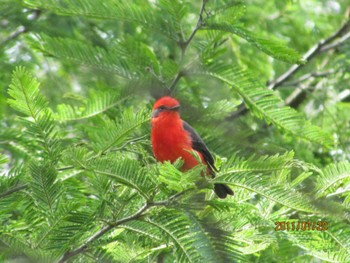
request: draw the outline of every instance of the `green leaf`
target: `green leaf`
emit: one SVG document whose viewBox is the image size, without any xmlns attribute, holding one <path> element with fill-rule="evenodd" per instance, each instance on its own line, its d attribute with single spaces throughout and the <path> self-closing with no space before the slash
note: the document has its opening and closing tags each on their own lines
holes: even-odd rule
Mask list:
<svg viewBox="0 0 350 263">
<path fill-rule="evenodd" d="M 270 179 L 268 174 L 245 172 L 235 172 L 231 171 L 231 172 L 220 174 L 212 181 L 215 183 L 221 183 L 233 185 L 239 188 L 245 189 L 258 194 L 272 201 L 290 208 L 301 211 L 308 212 L 316 212 L 307 197 L 298 192 L 294 189 L 282 184 L 272 183 Z"/>
<path fill-rule="evenodd" d="M 348 225 L 343 223 L 339 223 L 332 220 L 327 222 L 327 218 L 320 221 L 317 219 L 312 220 L 308 219 L 308 220 L 302 222 L 311 222 L 311 227 L 315 221 L 322 222 L 326 222 L 328 230 L 319 231 L 315 230 L 303 231 L 286 231 L 287 238 L 313 256 L 325 261 L 332 262 L 348 262 L 350 259 L 350 242 L 349 244 L 350 233 Z"/>
<path fill-rule="evenodd" d="M 282 155 L 277 154 L 273 156 L 269 156 L 267 155 L 259 157 L 258 158 L 254 155 L 245 160 L 236 156 L 237 155 L 233 156 L 221 171 L 226 173 L 233 172 L 266 172 L 264 173 L 271 172 L 279 172 L 283 170 L 290 170 L 294 163 L 293 159 L 294 153 L 292 150 L 291 152 L 287 152 Z"/>
<path fill-rule="evenodd" d="M 227 84 L 243 98 L 244 102 L 254 115 L 265 120 L 268 124 L 271 123 L 277 127 L 298 137 L 327 146 L 334 144 L 331 136 L 318 127 L 313 125 L 296 111 L 288 106 L 284 106 L 283 102 L 273 91 L 268 89 L 255 81 L 251 74 L 249 72 L 239 69 L 235 69 L 228 65 L 223 65 L 217 64 L 214 66 L 208 66 L 208 70 L 200 73 L 211 76 Z"/>
<path fill-rule="evenodd" d="M 318 197 L 325 196 L 330 193 L 338 192 L 337 191 L 341 185 L 347 186 L 350 180 L 350 163 L 348 162 L 341 162 L 339 163 L 331 164 L 321 171 L 321 173 L 317 176 L 316 187 L 317 195 Z"/>
<path fill-rule="evenodd" d="M 114 121 L 107 118 L 104 118 L 98 122 L 97 126 L 88 129 L 88 134 L 92 141 L 94 147 L 98 152 L 104 153 L 111 149 L 112 147 L 119 146 L 124 143 L 125 143 L 130 134 L 134 131 L 140 126 L 150 120 L 150 115 L 149 111 L 143 110 L 138 111 L 140 112 L 135 112 L 132 108 L 128 108 L 120 113 L 120 117 Z"/>
<path fill-rule="evenodd" d="M 217 30 L 226 32 L 234 34 L 246 40 L 251 44 L 270 56 L 274 58 L 285 62 L 294 63 L 303 63 L 301 56 L 298 52 L 293 49 L 287 47 L 285 43 L 268 39 L 266 39 L 256 36 L 252 33 L 242 27 L 224 23 L 225 24 L 219 24 L 208 22 L 204 28 L 207 30 Z"/>
<path fill-rule="evenodd" d="M 87 168 L 97 174 L 96 176 L 108 176 L 113 180 L 121 184 L 125 185 L 134 189 L 142 196 L 147 200 L 149 199 L 149 194 L 154 190 L 155 184 L 153 178 L 148 174 L 146 169 L 142 169 L 139 162 L 135 160 L 129 159 L 117 158 L 114 156 L 108 156 L 106 157 L 102 157 L 95 160 L 90 161 Z"/>
<path fill-rule="evenodd" d="M 210 8 L 210 12 L 205 20 L 205 24 L 218 23 L 222 23 L 224 20 L 226 24 L 230 24 L 237 23 L 242 16 L 246 14 L 246 6 L 245 1 L 237 0 L 233 0 L 225 2 L 225 3 L 220 1 L 210 2 L 207 3 L 209 8 Z"/>
<path fill-rule="evenodd" d="M 51 111 L 47 106 L 47 102 L 44 96 L 39 92 L 39 84 L 23 67 L 17 67 L 13 73 L 12 82 L 8 91 L 9 95 L 13 98 L 8 100 L 9 104 L 15 109 L 28 116 L 29 118 L 22 119 L 22 123 L 26 126 L 27 132 L 33 136 L 34 140 L 38 142 L 45 153 L 53 162 L 56 162 L 60 156 L 61 146 L 60 141 L 57 137 L 57 134 L 55 130 L 56 127 L 51 115 Z"/>
<path fill-rule="evenodd" d="M 32 180 L 30 186 L 31 187 L 34 199 L 39 207 L 40 207 L 44 213 L 48 210 L 52 214 L 54 213 L 57 207 L 62 191 L 60 183 L 56 180 L 57 178 L 57 174 L 56 170 L 53 166 L 48 163 L 43 163 L 39 164 L 32 162 L 29 167 L 29 171 L 31 176 L 32 176 Z"/>
<path fill-rule="evenodd" d="M 8 93 L 12 98 L 7 100 L 11 107 L 20 112 L 35 119 L 37 119 L 43 112 L 43 111 L 47 106 L 47 102 L 44 97 L 40 94 L 39 89 L 39 84 L 36 79 L 31 76 L 25 68 L 21 67 L 17 67 L 14 71 L 12 77 L 12 82 L 8 91 Z"/>
<path fill-rule="evenodd" d="M 200 249 L 203 249 L 204 244 L 200 244 L 199 240 L 196 240 L 196 236 L 197 232 L 193 229 L 191 221 L 182 213 L 175 210 L 164 210 L 160 213 L 146 218 L 145 221 L 154 226 L 160 229 L 166 236 L 170 238 L 177 250 L 176 256 L 179 262 L 202 262 L 206 259 L 200 254 Z"/>
<path fill-rule="evenodd" d="M 5 164 L 8 160 L 6 156 L 0 153 L 0 165 Z"/>
<path fill-rule="evenodd" d="M 164 20 L 158 19 L 158 12 L 163 13 L 169 10 L 161 10 L 162 6 L 147 4 L 140 5 L 131 1 L 123 0 L 119 1 L 107 0 L 102 3 L 94 0 L 77 0 L 73 1 L 65 0 L 61 1 L 49 0 L 25 0 L 25 4 L 29 7 L 35 9 L 47 9 L 61 15 L 78 16 L 83 16 L 100 19 L 124 21 L 135 23 L 153 31 L 159 32 L 169 38 L 177 40 L 178 36 L 175 29 L 171 27 L 172 23 L 169 23 L 169 20 L 165 19 Z"/>
<path fill-rule="evenodd" d="M 57 38 L 50 37 L 44 34 L 27 39 L 34 49 L 35 48 L 43 52 L 45 55 L 50 56 L 58 57 L 72 62 L 112 71 L 122 77 L 129 79 L 138 78 L 137 73 L 132 71 L 129 64 L 125 58 L 124 54 L 126 53 L 121 49 L 117 48 L 112 51 L 108 51 L 102 48 L 93 46 L 87 43 L 69 39 Z"/>
<path fill-rule="evenodd" d="M 95 92 L 84 102 L 84 106 L 80 107 L 73 106 L 66 104 L 61 104 L 57 106 L 57 111 L 54 115 L 54 118 L 61 121 L 72 121 L 85 119 L 90 118 L 97 115 L 102 113 L 112 108 L 121 103 L 121 99 L 117 99 L 116 93 L 108 92 Z"/>
</svg>

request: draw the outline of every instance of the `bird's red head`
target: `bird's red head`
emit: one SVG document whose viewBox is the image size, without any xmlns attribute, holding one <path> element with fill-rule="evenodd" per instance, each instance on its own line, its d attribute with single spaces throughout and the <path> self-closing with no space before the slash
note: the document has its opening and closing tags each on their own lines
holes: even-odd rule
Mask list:
<svg viewBox="0 0 350 263">
<path fill-rule="evenodd" d="M 156 101 L 153 107 L 152 118 L 154 118 L 158 117 L 161 113 L 165 113 L 165 112 L 169 113 L 174 112 L 178 112 L 180 107 L 180 103 L 175 99 L 171 97 L 167 96 L 161 98 Z"/>
</svg>

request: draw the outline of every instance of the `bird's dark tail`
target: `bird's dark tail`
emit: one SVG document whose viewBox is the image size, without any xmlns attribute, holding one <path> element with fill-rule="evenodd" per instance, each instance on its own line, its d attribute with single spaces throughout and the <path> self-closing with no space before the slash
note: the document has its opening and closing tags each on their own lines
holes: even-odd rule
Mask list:
<svg viewBox="0 0 350 263">
<path fill-rule="evenodd" d="M 232 189 L 228 186 L 224 184 L 215 184 L 214 186 L 214 190 L 218 197 L 222 199 L 226 198 L 228 194 L 229 195 L 234 195 L 234 193 Z"/>
</svg>

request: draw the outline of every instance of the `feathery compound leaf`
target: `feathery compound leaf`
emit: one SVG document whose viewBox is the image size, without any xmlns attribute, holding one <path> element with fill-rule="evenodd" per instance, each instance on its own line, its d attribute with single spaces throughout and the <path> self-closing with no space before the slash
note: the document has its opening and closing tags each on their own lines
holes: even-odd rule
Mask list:
<svg viewBox="0 0 350 263">
<path fill-rule="evenodd" d="M 254 34 L 239 26 L 235 26 L 231 24 L 223 23 L 225 24 L 220 24 L 207 20 L 204 29 L 209 30 L 217 30 L 232 33 L 246 40 L 250 43 L 255 46 L 262 51 L 272 57 L 279 60 L 291 63 L 302 63 L 301 56 L 298 52 L 293 49 L 287 47 L 285 43 L 275 41 L 261 38 L 253 35 Z"/>
<path fill-rule="evenodd" d="M 230 166 L 228 168 L 224 168 L 220 171 L 227 173 L 232 172 L 273 172 L 280 171 L 285 169 L 289 170 L 293 165 L 293 161 L 294 151 L 286 152 L 286 153 L 282 155 L 277 154 L 273 156 L 262 156 L 258 158 L 254 155 L 248 159 L 244 160 L 235 156 L 229 162 L 226 166 Z"/>
<path fill-rule="evenodd" d="M 145 221 L 155 226 L 161 230 L 168 237 L 172 240 L 174 244 L 177 249 L 176 255 L 179 262 L 202 262 L 206 260 L 200 253 L 200 250 L 203 249 L 204 244 L 200 244 L 199 240 L 196 240 L 196 234 L 199 234 L 195 231 L 201 231 L 198 229 L 194 230 L 192 226 L 192 222 L 182 213 L 178 211 L 174 210 L 164 210 L 152 216 L 147 217 Z"/>
<path fill-rule="evenodd" d="M 204 74 L 209 75 L 229 85 L 243 98 L 245 103 L 252 113 L 258 117 L 263 119 L 268 123 L 272 123 L 276 126 L 298 137 L 314 142 L 329 146 L 333 144 L 331 136 L 318 127 L 311 124 L 301 116 L 298 112 L 291 108 L 283 105 L 283 101 L 271 90 L 268 89 L 255 81 L 249 72 L 239 69 L 235 69 L 230 66 L 221 65 L 217 66 L 209 66 L 208 70 L 199 74 Z"/>
<path fill-rule="evenodd" d="M 290 240 L 295 244 L 304 249 L 310 254 L 322 260 L 333 262 L 349 262 L 350 258 L 350 246 L 349 242 L 350 238 L 350 233 L 349 228 L 347 224 L 340 223 L 334 222 L 336 221 L 328 222 L 322 221 L 321 226 L 321 231 L 314 230 L 304 231 L 286 231 L 286 237 Z M 317 221 L 317 220 L 312 221 L 314 222 L 310 222 L 311 226 L 310 229 L 312 229 L 313 223 Z M 328 229 L 324 230 L 325 223 Z M 306 229 L 308 229 L 308 225 L 305 225 Z"/>
<path fill-rule="evenodd" d="M 97 176 L 105 175 L 118 182 L 122 184 L 130 187 L 136 190 L 146 199 L 148 199 L 149 192 L 153 190 L 155 186 L 154 183 L 153 178 L 148 174 L 146 170 L 142 168 L 137 160 L 127 159 L 119 159 L 114 156 L 110 156 L 104 157 L 92 161 L 88 164 L 88 168 L 98 174 Z"/>
<path fill-rule="evenodd" d="M 223 119 L 233 112 L 236 107 L 240 104 L 238 100 L 236 101 L 221 100 L 219 101 L 208 104 L 208 106 L 207 107 L 203 109 L 203 116 L 205 116 L 205 121 L 207 121 L 211 119 L 219 119 L 219 120 Z"/>
<path fill-rule="evenodd" d="M 50 213 L 54 213 L 56 207 L 59 200 L 59 196 L 61 195 L 61 188 L 60 183 L 56 181 L 57 175 L 56 169 L 48 163 L 35 164 L 34 162 L 30 164 L 29 170 L 31 175 L 33 179 L 31 183 L 31 187 L 34 199 L 36 200 L 39 207 L 42 207 L 44 213 L 48 208 Z"/>
<path fill-rule="evenodd" d="M 125 224 L 120 225 L 120 227 L 125 229 L 128 231 L 137 233 L 137 235 L 142 235 L 150 237 L 152 240 L 161 241 L 163 238 L 162 231 L 161 233 L 160 229 L 143 221 L 137 220 L 133 221 L 131 221 Z"/>
<path fill-rule="evenodd" d="M 103 153 L 107 152 L 108 150 L 125 142 L 126 138 L 137 128 L 144 123 L 149 121 L 150 115 L 148 111 L 142 110 L 135 113 L 133 109 L 129 108 L 122 112 L 120 117 L 117 121 L 113 121 L 109 119 L 103 119 L 98 125 L 98 127 L 90 128 L 88 131 L 89 137 L 93 138 L 92 139 L 93 145 L 97 151 L 101 151 Z"/>
<path fill-rule="evenodd" d="M 13 73 L 12 80 L 8 92 L 12 99 L 8 99 L 8 103 L 9 103 L 11 107 L 20 112 L 35 119 L 39 118 L 38 117 L 46 107 L 47 103 L 44 97 L 40 94 L 39 89 L 39 84 L 36 79 L 31 76 L 26 69 L 22 67 L 17 67 Z"/>
<path fill-rule="evenodd" d="M 66 104 L 61 104 L 57 106 L 57 111 L 54 115 L 55 119 L 62 121 L 68 121 L 79 120 L 89 118 L 95 116 L 108 110 L 109 109 L 114 107 L 119 104 L 122 100 L 117 100 L 115 93 L 109 92 L 97 92 L 92 94 L 90 98 L 86 100 L 84 107 L 76 107 Z"/>
<path fill-rule="evenodd" d="M 261 174 L 241 172 L 231 172 L 227 173 L 220 174 L 212 181 L 215 183 L 221 183 L 234 185 L 239 187 L 256 193 L 262 196 L 275 202 L 283 205 L 287 207 L 301 211 L 310 212 L 315 212 L 315 210 L 312 206 L 308 201 L 307 197 L 298 192 L 294 189 L 288 188 L 285 185 L 273 183 L 269 180 L 269 176 Z"/>
<path fill-rule="evenodd" d="M 104 0 L 103 2 L 92 0 L 77 0 L 73 1 L 67 0 L 58 1 L 54 0 L 26 0 L 25 2 L 30 8 L 39 9 L 46 9 L 51 10 L 61 15 L 67 15 L 74 16 L 78 15 L 101 19 L 125 21 L 132 22 L 151 30 L 161 33 L 169 38 L 177 40 L 178 36 L 175 28 L 171 28 L 172 24 L 166 19 L 161 19 L 156 15 L 160 13 L 164 14 L 162 9 L 156 5 L 146 4 L 140 5 L 142 4 L 133 3 L 132 1 L 122 0 L 117 1 L 113 0 Z"/>
<path fill-rule="evenodd" d="M 237 0 L 232 0 L 234 1 L 229 1 L 225 3 L 218 1 L 209 2 L 208 5 L 214 4 L 213 8 L 210 9 L 210 14 L 205 20 L 205 24 L 210 23 L 208 24 L 215 23 L 221 23 L 224 21 L 228 24 L 232 24 L 238 22 L 238 21 L 246 12 L 246 8 L 245 1 Z"/>
<path fill-rule="evenodd" d="M 236 241 L 233 240 L 229 233 L 219 228 L 218 227 L 218 222 L 213 222 L 213 218 L 204 218 L 202 219 L 193 214 L 187 212 L 186 214 L 191 221 L 193 231 L 195 235 L 195 245 L 197 246 L 200 253 L 208 262 L 220 262 L 224 263 L 229 262 L 234 262 L 238 259 L 242 260 L 243 259 L 242 255 L 238 255 L 237 250 L 238 245 Z"/>
<path fill-rule="evenodd" d="M 350 163 L 348 162 L 342 162 L 335 164 L 331 164 L 324 169 L 317 177 L 316 185 L 317 193 L 318 197 L 324 196 L 332 192 L 335 192 L 337 188 L 339 188 L 342 184 L 346 185 L 345 184 L 350 181 Z"/>
<path fill-rule="evenodd" d="M 22 120 L 24 124 L 27 128 L 27 132 L 33 135 L 36 141 L 40 143 L 40 145 L 44 151 L 52 161 L 56 162 L 60 154 L 60 142 L 56 137 L 55 124 L 52 118 L 50 110 L 47 106 L 47 101 L 41 94 L 39 91 L 39 84 L 24 68 L 20 67 L 14 71 L 11 85 L 8 93 L 13 99 L 8 100 L 9 104 L 15 109 L 30 117 Z"/>
<path fill-rule="evenodd" d="M 85 43 L 70 39 L 56 38 L 52 38 L 44 34 L 42 34 L 33 38 L 28 38 L 30 44 L 35 48 L 47 55 L 62 58 L 77 63 L 104 69 L 112 71 L 124 78 L 129 79 L 137 78 L 136 73 L 129 68 L 129 63 L 125 59 L 120 50 L 108 51 L 102 48 L 93 46 Z"/>
</svg>

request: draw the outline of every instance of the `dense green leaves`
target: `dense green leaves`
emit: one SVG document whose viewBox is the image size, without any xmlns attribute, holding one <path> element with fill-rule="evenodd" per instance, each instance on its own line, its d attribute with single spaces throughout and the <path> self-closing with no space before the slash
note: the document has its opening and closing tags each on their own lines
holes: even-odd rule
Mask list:
<svg viewBox="0 0 350 263">
<path fill-rule="evenodd" d="M 347 162 L 342 162 L 335 164 L 331 164 L 328 166 L 322 171 L 317 179 L 317 187 L 318 195 L 320 196 L 324 196 L 330 193 L 338 192 L 338 191 L 342 192 L 342 190 L 341 186 L 345 186 L 348 184 L 350 177 L 350 164 Z"/>
<path fill-rule="evenodd" d="M 47 102 L 43 95 L 39 92 L 39 84 L 25 69 L 20 67 L 14 71 L 11 86 L 10 84 L 9 95 L 13 98 L 8 100 L 9 104 L 18 111 L 26 115 L 28 118 L 23 119 L 29 133 L 33 135 L 44 151 L 52 161 L 56 161 L 60 154 L 60 143 L 57 137 L 54 124 L 50 110 L 47 107 Z"/>
<path fill-rule="evenodd" d="M 255 36 L 254 34 L 248 31 L 240 26 L 234 26 L 230 24 L 217 24 L 208 22 L 205 29 L 210 30 L 215 30 L 227 32 L 234 34 L 246 40 L 253 45 L 270 56 L 276 59 L 287 62 L 292 63 L 302 63 L 299 53 L 294 50 L 287 47 L 285 43 L 277 42 L 279 41 L 274 41 Z"/>
<path fill-rule="evenodd" d="M 294 1 L 214 0 L 192 1 L 170 0 L 147 1 L 107 0 L 30 0 L 18 1 L 2 0 L 1 4 L 0 61 L 2 91 L 0 98 L 0 261 L 5 262 L 243 262 L 350 262 L 349 195 L 350 118 L 349 113 L 349 53 L 348 0 L 323 1 L 316 0 Z M 205 164 L 187 171 L 181 171 L 183 161 L 157 163 L 153 157 L 150 139 L 151 109 L 155 99 L 165 95 L 175 96 L 181 102 L 181 116 L 197 130 L 214 156 L 218 172 L 213 176 L 207 176 Z M 215 182 L 227 184 L 234 190 L 234 196 L 224 199 L 217 198 L 213 190 Z M 286 225 L 302 223 L 311 225 L 310 230 L 277 229 L 280 222 Z M 318 223 L 327 224 L 325 229 L 312 229 Z"/>
<path fill-rule="evenodd" d="M 11 85 L 10 84 L 9 95 L 13 98 L 8 101 L 11 106 L 15 109 L 24 114 L 31 117 L 35 120 L 41 115 L 47 104 L 44 98 L 39 91 L 39 83 L 33 78 L 29 74 L 24 68 L 17 68 L 13 75 L 13 81 Z"/>
<path fill-rule="evenodd" d="M 283 101 L 272 91 L 264 87 L 253 78 L 249 72 L 226 65 L 214 64 L 206 71 L 202 73 L 213 77 L 227 84 L 243 98 L 244 102 L 254 115 L 265 120 L 268 124 L 271 123 L 284 130 L 302 138 L 328 146 L 332 145 L 333 143 L 331 136 L 318 127 L 313 125 L 302 117 L 302 115 L 291 108 L 283 105 Z"/>
<path fill-rule="evenodd" d="M 57 173 L 54 167 L 48 163 L 38 164 L 34 163 L 30 165 L 29 172 L 33 178 L 32 182 L 30 186 L 32 189 L 33 196 L 35 200 L 39 206 L 43 205 L 43 210 L 47 210 L 52 214 L 56 208 L 58 203 L 60 199 L 61 189 L 59 182 L 56 183 Z"/>
</svg>

